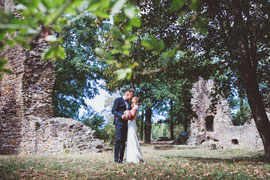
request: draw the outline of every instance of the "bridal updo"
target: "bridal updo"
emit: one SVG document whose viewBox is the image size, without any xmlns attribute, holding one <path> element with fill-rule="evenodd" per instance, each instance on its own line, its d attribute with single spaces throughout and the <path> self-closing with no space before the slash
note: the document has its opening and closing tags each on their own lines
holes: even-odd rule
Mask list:
<svg viewBox="0 0 270 180">
<path fill-rule="evenodd" d="M 141 98 L 136 96 L 134 98 L 134 104 L 139 106 L 141 103 Z"/>
</svg>

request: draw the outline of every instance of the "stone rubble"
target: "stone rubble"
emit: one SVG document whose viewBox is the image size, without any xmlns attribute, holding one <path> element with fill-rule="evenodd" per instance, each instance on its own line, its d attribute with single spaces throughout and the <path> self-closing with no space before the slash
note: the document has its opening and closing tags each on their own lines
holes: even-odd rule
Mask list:
<svg viewBox="0 0 270 180">
<path fill-rule="evenodd" d="M 192 108 L 194 112 L 196 112 L 197 117 L 191 120 L 190 129 L 190 133 L 189 138 L 187 142 L 188 145 L 195 145 L 202 146 L 206 147 L 210 149 L 223 148 L 249 148 L 247 149 L 263 148 L 263 144 L 256 127 L 255 123 L 253 119 L 241 126 L 235 126 L 233 125 L 230 113 L 230 108 L 228 102 L 220 94 L 217 98 L 218 102 L 215 107 L 217 112 L 213 114 L 210 108 L 212 99 L 211 94 L 214 93 L 214 84 L 213 80 L 204 80 L 203 78 L 199 78 L 198 82 L 194 83 L 193 87 L 191 91 L 193 96 L 191 100 Z M 270 117 L 270 114 L 267 115 Z"/>
<path fill-rule="evenodd" d="M 20 154 L 33 154 L 31 153 L 40 154 L 47 154 L 60 152 L 79 151 L 87 150 L 97 152 L 102 152 L 103 145 L 104 141 L 94 138 L 94 131 L 80 122 L 72 119 L 66 118 L 51 118 L 49 119 L 32 116 L 28 116 L 24 125 L 24 131 L 22 131 L 22 136 L 23 136 L 19 151 Z"/>
</svg>

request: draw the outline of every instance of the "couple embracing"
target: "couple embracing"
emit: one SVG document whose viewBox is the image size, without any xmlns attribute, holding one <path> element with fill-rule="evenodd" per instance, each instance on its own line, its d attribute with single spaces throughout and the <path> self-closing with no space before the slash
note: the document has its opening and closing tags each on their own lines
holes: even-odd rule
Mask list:
<svg viewBox="0 0 270 180">
<path fill-rule="evenodd" d="M 114 154 L 114 162 L 119 163 L 123 163 L 123 159 L 125 150 L 125 143 L 127 140 L 127 143 L 126 162 L 131 163 L 135 163 L 144 162 L 141 151 L 137 136 L 137 130 L 136 119 L 139 113 L 139 106 L 141 102 L 140 98 L 138 97 L 133 97 L 134 93 L 134 90 L 130 89 L 126 91 L 124 96 L 115 99 L 112 110 L 112 114 L 114 115 L 114 122 L 116 134 L 116 138 Z M 130 108 L 129 101 L 133 102 Z"/>
</svg>

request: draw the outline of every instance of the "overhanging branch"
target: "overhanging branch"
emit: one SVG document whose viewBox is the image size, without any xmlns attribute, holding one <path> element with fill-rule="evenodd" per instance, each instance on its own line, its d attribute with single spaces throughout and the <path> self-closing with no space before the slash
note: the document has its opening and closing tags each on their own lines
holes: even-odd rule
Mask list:
<svg viewBox="0 0 270 180">
<path fill-rule="evenodd" d="M 171 63 L 171 59 L 165 66 L 160 68 L 146 71 L 138 72 L 134 74 L 143 75 L 143 76 L 146 75 L 155 74 L 163 71 L 169 68 L 169 67 Z M 176 49 L 180 50 L 185 45 L 186 39 L 184 36 L 183 39 L 182 37 L 176 47 Z M 198 14 L 194 14 L 192 18 L 190 23 L 191 25 L 195 23 L 198 19 Z"/>
<path fill-rule="evenodd" d="M 41 34 L 53 24 L 54 24 L 61 14 L 69 7 L 73 0 L 68 0 L 61 8 L 57 13 L 52 19 L 52 20 L 48 22 L 48 23 L 41 27 L 41 28 L 36 34 L 32 36 L 28 42 L 30 44 L 32 44 L 34 40 L 35 40 L 40 37 Z"/>
</svg>

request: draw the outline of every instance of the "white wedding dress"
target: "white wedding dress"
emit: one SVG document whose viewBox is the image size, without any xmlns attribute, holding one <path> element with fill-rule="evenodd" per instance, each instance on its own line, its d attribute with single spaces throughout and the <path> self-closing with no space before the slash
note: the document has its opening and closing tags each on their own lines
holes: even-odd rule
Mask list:
<svg viewBox="0 0 270 180">
<path fill-rule="evenodd" d="M 128 131 L 127 142 L 126 161 L 129 163 L 133 163 L 144 162 L 144 160 L 141 151 L 137 136 L 137 128 L 136 121 L 138 114 L 139 110 L 137 105 L 136 105 L 132 108 L 135 108 L 137 111 L 135 116 L 133 120 L 129 120 L 128 123 Z"/>
</svg>

